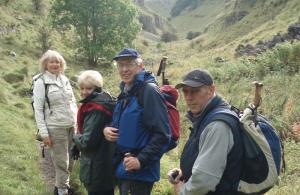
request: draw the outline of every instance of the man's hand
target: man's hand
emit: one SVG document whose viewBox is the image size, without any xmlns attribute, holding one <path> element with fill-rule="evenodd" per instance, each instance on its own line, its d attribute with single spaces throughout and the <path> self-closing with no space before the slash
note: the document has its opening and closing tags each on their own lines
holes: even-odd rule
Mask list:
<svg viewBox="0 0 300 195">
<path fill-rule="evenodd" d="M 118 129 L 117 129 L 113 127 L 105 127 L 103 131 L 104 135 L 106 139 L 107 140 L 113 142 L 117 141 L 118 137 Z"/>
<path fill-rule="evenodd" d="M 49 136 L 45 138 L 43 138 L 43 143 L 48 146 L 51 147 L 53 146 L 53 143 L 50 137 Z"/>
<path fill-rule="evenodd" d="M 133 155 L 132 157 L 130 153 L 126 153 L 125 156 L 123 163 L 124 163 L 125 170 L 131 172 L 129 171 L 139 170 L 141 167 L 139 160 L 135 157 Z"/>
<path fill-rule="evenodd" d="M 174 190 L 176 195 L 179 195 L 181 187 L 182 187 L 183 183 L 180 179 L 182 177 L 182 173 L 181 169 L 177 168 L 175 168 L 171 170 L 168 173 L 168 179 L 171 184 L 173 184 Z"/>
<path fill-rule="evenodd" d="M 172 186 L 174 186 L 175 195 L 179 195 L 180 193 L 180 191 L 182 187 L 184 184 L 182 181 L 180 181 Z"/>
<path fill-rule="evenodd" d="M 182 177 L 182 173 L 181 169 L 177 168 L 173 168 L 175 169 L 170 170 L 167 175 L 168 175 L 168 179 L 171 184 L 176 184 L 180 182 L 180 178 Z"/>
</svg>

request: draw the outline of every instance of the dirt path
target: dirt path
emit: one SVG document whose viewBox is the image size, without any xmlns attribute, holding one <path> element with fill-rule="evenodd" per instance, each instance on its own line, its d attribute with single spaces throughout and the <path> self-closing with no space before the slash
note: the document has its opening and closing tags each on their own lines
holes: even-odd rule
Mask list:
<svg viewBox="0 0 300 195">
<path fill-rule="evenodd" d="M 44 152 L 45 156 L 43 159 L 42 154 L 42 143 L 38 142 L 37 141 L 37 146 L 39 153 L 39 168 L 45 183 L 47 187 L 47 191 L 51 193 L 53 192 L 55 183 L 55 170 L 51 159 L 50 152 L 47 147 L 44 148 Z"/>
</svg>

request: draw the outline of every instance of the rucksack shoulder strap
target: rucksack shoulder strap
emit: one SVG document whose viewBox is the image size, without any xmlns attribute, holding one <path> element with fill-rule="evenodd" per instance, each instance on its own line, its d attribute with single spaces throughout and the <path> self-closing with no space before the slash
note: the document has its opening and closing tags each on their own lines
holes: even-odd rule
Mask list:
<svg viewBox="0 0 300 195">
<path fill-rule="evenodd" d="M 210 123 L 214 121 L 222 121 L 224 122 L 233 130 L 237 129 L 236 125 L 240 124 L 239 123 L 239 118 L 237 114 L 229 109 L 229 108 L 222 107 L 218 107 L 210 112 L 203 120 L 199 125 L 196 130 L 197 131 L 196 136 Z"/>
<path fill-rule="evenodd" d="M 134 94 L 136 97 L 139 105 L 142 106 L 143 106 L 143 99 L 144 91 L 147 85 L 152 84 L 150 83 L 156 84 L 155 82 L 150 80 L 147 80 L 143 82 L 138 88 Z"/>
</svg>

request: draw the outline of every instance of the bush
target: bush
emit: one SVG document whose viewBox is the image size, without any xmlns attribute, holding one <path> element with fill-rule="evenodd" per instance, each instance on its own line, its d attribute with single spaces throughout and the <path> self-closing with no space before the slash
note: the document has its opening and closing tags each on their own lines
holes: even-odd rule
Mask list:
<svg viewBox="0 0 300 195">
<path fill-rule="evenodd" d="M 147 47 L 149 46 L 149 42 L 145 40 L 144 41 L 143 39 L 142 44 Z"/>
<path fill-rule="evenodd" d="M 3 78 L 6 82 L 11 83 L 23 82 L 25 77 L 23 74 L 15 73 L 8 73 L 7 75 L 6 73 L 3 77 Z"/>
<path fill-rule="evenodd" d="M 201 36 L 201 32 L 193 32 L 191 31 L 187 33 L 186 38 L 186 39 L 191 40 L 199 36 L 200 34 Z"/>
<path fill-rule="evenodd" d="M 22 97 L 26 97 L 30 96 L 30 89 L 27 87 L 21 87 L 19 88 L 12 93 L 14 94 Z"/>
<path fill-rule="evenodd" d="M 255 64 L 256 64 L 255 70 L 257 75 L 261 78 L 267 75 L 268 74 L 276 74 L 280 73 L 292 76 L 298 73 L 299 73 L 300 68 L 300 44 L 299 42 L 295 44 L 285 43 L 277 46 L 272 50 L 270 50 L 258 57 Z"/>
<path fill-rule="evenodd" d="M 176 34 L 169 32 L 164 32 L 161 36 L 161 41 L 165 42 L 169 42 L 178 40 L 178 38 Z"/>
<path fill-rule="evenodd" d="M 40 26 L 38 30 L 38 41 L 40 44 L 40 46 L 43 54 L 45 52 L 51 47 L 52 44 L 51 43 L 51 33 L 52 31 L 50 27 L 47 27 L 47 24 Z"/>
<path fill-rule="evenodd" d="M 39 13 L 39 14 L 43 12 L 44 6 L 43 2 L 41 1 L 43 0 L 32 0 L 33 5 L 33 9 L 38 13 Z"/>
</svg>

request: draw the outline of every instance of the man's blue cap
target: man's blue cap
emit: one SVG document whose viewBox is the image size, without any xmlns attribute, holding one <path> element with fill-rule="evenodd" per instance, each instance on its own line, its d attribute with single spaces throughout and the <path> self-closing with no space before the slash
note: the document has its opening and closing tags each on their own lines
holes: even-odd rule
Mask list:
<svg viewBox="0 0 300 195">
<path fill-rule="evenodd" d="M 137 52 L 138 51 L 132 48 L 124 48 L 120 53 L 113 58 L 113 60 L 118 60 L 120 58 L 125 57 L 129 57 L 136 58 L 140 57 L 140 54 Z"/>
</svg>

